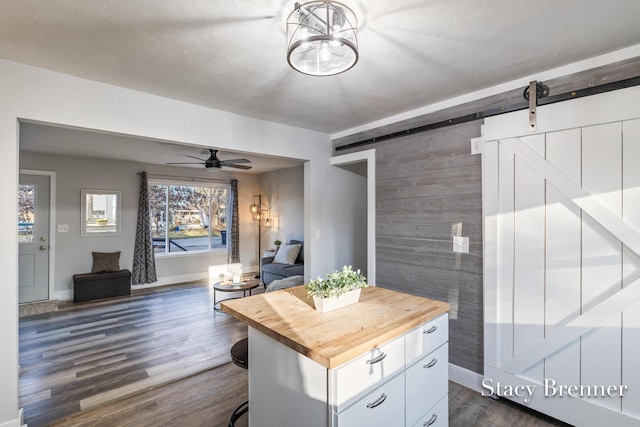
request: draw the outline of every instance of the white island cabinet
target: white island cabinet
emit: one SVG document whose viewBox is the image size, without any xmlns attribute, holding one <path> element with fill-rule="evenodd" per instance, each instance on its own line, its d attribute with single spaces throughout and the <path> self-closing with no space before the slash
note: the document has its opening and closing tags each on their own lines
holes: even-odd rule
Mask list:
<svg viewBox="0 0 640 427">
<path fill-rule="evenodd" d="M 448 304 L 442 302 L 379 288 L 370 287 L 363 290 L 358 304 L 325 313 L 315 311 L 312 300 L 307 299 L 303 286 L 221 303 L 223 310 L 249 324 L 249 426 L 254 427 L 335 427 L 448 426 Z"/>
</svg>

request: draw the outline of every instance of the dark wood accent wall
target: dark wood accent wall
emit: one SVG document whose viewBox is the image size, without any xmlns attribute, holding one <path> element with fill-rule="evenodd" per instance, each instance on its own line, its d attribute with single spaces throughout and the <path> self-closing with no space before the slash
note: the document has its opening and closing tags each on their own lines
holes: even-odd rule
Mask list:
<svg viewBox="0 0 640 427">
<path fill-rule="evenodd" d="M 450 317 L 450 362 L 478 373 L 483 373 L 482 264 L 481 157 L 470 155 L 470 139 L 480 136 L 481 120 L 448 128 L 422 133 L 381 144 L 376 151 L 376 284 L 383 287 L 449 302 L 452 306 Z M 452 253 L 452 225 L 462 222 L 462 235 L 470 237 L 470 254 L 456 254 Z"/>
</svg>

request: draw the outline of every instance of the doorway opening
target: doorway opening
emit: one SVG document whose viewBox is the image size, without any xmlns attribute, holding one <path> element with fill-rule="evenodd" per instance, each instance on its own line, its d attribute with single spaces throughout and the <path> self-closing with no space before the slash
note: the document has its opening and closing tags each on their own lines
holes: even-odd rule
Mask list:
<svg viewBox="0 0 640 427">
<path fill-rule="evenodd" d="M 353 237 L 354 259 L 357 263 L 353 267 L 363 271 L 369 284 L 374 285 L 376 281 L 375 246 L 375 204 L 376 200 L 375 191 L 375 149 L 374 149 L 332 157 L 331 164 L 353 173 L 352 183 L 354 187 L 354 197 L 350 200 L 354 205 L 354 212 L 360 212 L 359 216 L 353 223 Z"/>
</svg>

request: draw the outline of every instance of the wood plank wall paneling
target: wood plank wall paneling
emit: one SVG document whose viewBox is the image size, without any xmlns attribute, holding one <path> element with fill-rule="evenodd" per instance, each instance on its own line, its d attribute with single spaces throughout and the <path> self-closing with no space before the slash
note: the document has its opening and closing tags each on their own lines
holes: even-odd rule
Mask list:
<svg viewBox="0 0 640 427">
<path fill-rule="evenodd" d="M 450 327 L 450 361 L 457 365 L 481 373 L 483 364 L 482 307 L 481 158 L 470 154 L 470 139 L 480 136 L 481 120 L 451 127 L 413 135 L 391 142 L 381 144 L 376 153 L 376 253 L 377 285 L 388 288 L 446 301 L 452 304 Z M 452 225 L 462 222 L 462 236 L 470 236 L 470 253 L 458 255 L 452 252 Z"/>
</svg>

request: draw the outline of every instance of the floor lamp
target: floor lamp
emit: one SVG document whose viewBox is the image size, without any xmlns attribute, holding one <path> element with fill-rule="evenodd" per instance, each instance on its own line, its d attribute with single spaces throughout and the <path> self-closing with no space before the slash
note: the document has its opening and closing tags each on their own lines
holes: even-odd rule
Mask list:
<svg viewBox="0 0 640 427">
<path fill-rule="evenodd" d="M 271 227 L 271 220 L 269 216 L 269 209 L 262 209 L 261 199 L 261 195 L 253 195 L 253 202 L 250 206 L 250 211 L 254 220 L 257 220 L 258 224 L 258 248 L 257 248 L 259 264 L 259 269 L 261 270 L 260 259 L 261 261 L 261 230 L 263 217 L 265 222 L 265 227 Z M 259 279 L 261 276 L 261 271 L 258 270 L 258 274 L 254 277 Z"/>
</svg>

